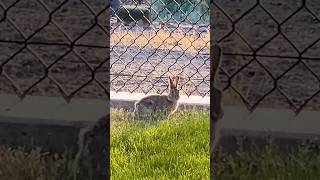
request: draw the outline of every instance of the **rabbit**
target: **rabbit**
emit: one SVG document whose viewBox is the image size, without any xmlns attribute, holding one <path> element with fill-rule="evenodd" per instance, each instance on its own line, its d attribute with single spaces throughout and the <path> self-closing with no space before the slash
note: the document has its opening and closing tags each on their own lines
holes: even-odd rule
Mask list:
<svg viewBox="0 0 320 180">
<path fill-rule="evenodd" d="M 144 97 L 138 101 L 134 104 L 134 119 L 141 118 L 142 116 L 155 114 L 156 113 L 162 112 L 164 116 L 169 116 L 176 112 L 176 111 L 178 107 L 179 106 L 178 101 L 180 97 L 179 95 L 179 91 L 177 87 L 179 80 L 179 76 L 172 77 L 174 78 L 169 77 L 169 94 L 167 95 L 149 95 Z"/>
<path fill-rule="evenodd" d="M 96 177 L 98 179 L 105 177 L 102 170 L 105 170 L 106 175 L 110 177 L 109 166 L 109 155 L 108 157 L 110 139 L 109 141 L 110 134 L 109 133 L 110 127 L 109 123 L 110 115 L 109 113 L 95 122 L 81 129 L 78 136 L 78 151 L 75 158 L 74 163 L 74 168 L 74 172 L 81 169 L 85 168 L 82 162 L 86 156 L 92 164 L 95 169 L 100 168 L 100 170 L 97 170 Z M 86 149 L 88 154 L 84 153 Z"/>
<path fill-rule="evenodd" d="M 210 115 L 211 117 L 210 130 L 211 128 L 211 153 L 212 155 L 215 148 L 219 142 L 220 136 L 220 131 L 219 124 L 224 115 L 224 112 L 222 106 L 222 91 L 216 87 L 214 83 L 216 79 L 217 73 L 217 71 L 221 63 L 222 59 L 222 49 L 221 47 L 217 45 L 213 45 L 211 48 L 211 55 L 212 55 L 210 71 L 211 80 L 210 89 L 212 89 L 213 95 L 212 93 L 210 102 L 211 101 L 212 107 Z"/>
</svg>

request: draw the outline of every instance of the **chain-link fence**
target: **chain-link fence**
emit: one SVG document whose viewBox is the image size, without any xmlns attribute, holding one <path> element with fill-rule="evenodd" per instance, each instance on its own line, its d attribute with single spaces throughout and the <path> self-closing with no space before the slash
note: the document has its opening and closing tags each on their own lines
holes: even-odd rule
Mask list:
<svg viewBox="0 0 320 180">
<path fill-rule="evenodd" d="M 318 1 L 314 0 L 300 0 L 286 1 L 282 0 L 278 1 L 268 0 L 261 1 L 257 0 L 240 1 L 224 0 L 216 0 L 212 2 L 211 10 L 212 12 L 214 40 L 224 48 L 224 56 L 217 83 L 223 88 L 227 98 L 228 103 L 235 103 L 236 98 L 242 102 L 252 111 L 258 106 L 267 106 L 281 108 L 292 108 L 297 114 L 303 109 L 320 109 L 320 87 L 319 89 L 320 81 L 319 77 L 320 73 L 320 33 L 320 5 Z"/>
<path fill-rule="evenodd" d="M 179 87 L 181 94 L 207 96 L 210 94 L 209 57 L 209 0 L 128 0 L 116 1 L 111 1 L 111 7 L 114 11 L 111 21 L 111 30 L 110 34 L 111 48 L 110 64 L 111 68 L 111 91 L 141 92 L 146 94 L 151 93 L 164 93 L 168 88 L 168 76 L 176 75 L 180 77 Z"/>
<path fill-rule="evenodd" d="M 16 93 L 21 99 L 27 95 L 56 96 L 62 96 L 68 101 L 73 97 L 80 97 L 95 98 L 108 97 L 109 92 L 108 81 L 108 73 L 107 69 L 109 65 L 108 29 L 106 20 L 109 6 L 107 1 L 59 0 L 51 0 L 47 1 L 37 0 L 0 0 L 0 93 Z"/>
</svg>

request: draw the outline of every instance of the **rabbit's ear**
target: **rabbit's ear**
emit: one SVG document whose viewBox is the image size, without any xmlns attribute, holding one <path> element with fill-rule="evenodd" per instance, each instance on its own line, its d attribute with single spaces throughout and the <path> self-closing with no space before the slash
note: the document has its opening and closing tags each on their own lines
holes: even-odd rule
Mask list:
<svg viewBox="0 0 320 180">
<path fill-rule="evenodd" d="M 211 59 L 211 64 L 210 62 L 211 66 L 210 68 L 211 70 L 211 75 L 213 78 L 214 80 L 217 71 L 220 65 L 222 57 L 222 49 L 219 45 L 215 44 L 210 48 L 212 48 L 211 51 L 212 58 Z"/>
<path fill-rule="evenodd" d="M 171 80 L 171 87 L 172 89 L 176 88 L 176 77 L 174 75 Z"/>
<path fill-rule="evenodd" d="M 176 76 L 174 80 L 174 84 L 176 88 L 178 85 L 179 80 L 179 76 Z"/>
<path fill-rule="evenodd" d="M 170 89 L 174 87 L 173 81 L 170 75 L 169 78 L 169 87 Z"/>
</svg>

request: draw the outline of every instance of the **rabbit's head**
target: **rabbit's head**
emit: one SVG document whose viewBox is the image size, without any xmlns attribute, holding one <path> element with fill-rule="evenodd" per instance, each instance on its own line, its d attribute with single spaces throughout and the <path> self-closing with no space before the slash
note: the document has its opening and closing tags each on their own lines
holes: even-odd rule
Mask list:
<svg viewBox="0 0 320 180">
<path fill-rule="evenodd" d="M 179 81 L 179 77 L 177 76 L 173 77 L 169 77 L 169 92 L 168 97 L 170 100 L 174 100 L 176 101 L 180 98 L 179 93 L 179 91 L 177 87 Z"/>
</svg>

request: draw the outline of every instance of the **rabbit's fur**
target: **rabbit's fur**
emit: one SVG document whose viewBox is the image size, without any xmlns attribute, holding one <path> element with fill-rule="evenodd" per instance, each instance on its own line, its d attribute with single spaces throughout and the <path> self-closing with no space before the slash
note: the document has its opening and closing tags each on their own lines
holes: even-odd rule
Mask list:
<svg viewBox="0 0 320 180">
<path fill-rule="evenodd" d="M 75 159 L 74 164 L 75 162 L 75 168 L 79 168 L 80 172 L 83 167 L 82 160 L 86 157 L 91 161 L 92 165 L 97 169 L 97 173 L 97 179 L 101 179 L 99 178 L 104 176 L 98 172 L 103 172 L 101 171 L 106 170 L 107 176 L 109 176 L 109 157 L 108 155 L 109 149 L 108 149 L 110 141 L 109 140 L 110 135 L 108 130 L 110 129 L 109 121 L 110 117 L 109 112 L 107 115 L 101 118 L 97 121 L 82 129 L 81 130 L 78 137 L 78 152 Z M 87 150 L 86 154 L 84 150 Z M 100 170 L 99 171 L 97 168 L 101 169 Z"/>
<path fill-rule="evenodd" d="M 177 76 L 173 78 L 169 77 L 169 94 L 167 95 L 149 95 L 144 97 L 140 100 L 135 103 L 134 108 L 134 115 L 135 119 L 140 118 L 146 115 L 151 115 L 157 113 L 164 113 L 165 116 L 173 114 L 177 109 L 178 107 L 178 101 L 180 97 L 179 95 L 179 91 L 177 87 L 179 81 L 179 77 Z"/>
<path fill-rule="evenodd" d="M 211 96 L 211 100 L 210 100 L 212 105 L 211 114 L 211 121 L 210 125 L 211 131 L 211 154 L 213 153 L 214 149 L 218 143 L 219 142 L 220 134 L 219 129 L 220 131 L 219 125 L 220 119 L 222 119 L 224 114 L 222 106 L 222 92 L 216 87 L 214 83 L 216 79 L 217 71 L 221 63 L 222 57 L 222 49 L 221 47 L 217 45 L 213 45 L 211 51 L 211 55 L 212 55 L 210 71 L 211 80 L 213 80 L 211 84 L 211 88 L 213 93 Z"/>
</svg>

